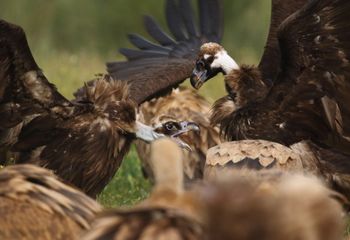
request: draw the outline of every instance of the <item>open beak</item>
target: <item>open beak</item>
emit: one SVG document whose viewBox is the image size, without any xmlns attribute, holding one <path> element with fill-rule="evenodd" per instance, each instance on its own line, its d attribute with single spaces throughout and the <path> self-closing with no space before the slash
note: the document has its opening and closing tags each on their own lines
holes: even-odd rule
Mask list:
<svg viewBox="0 0 350 240">
<path fill-rule="evenodd" d="M 136 137 L 147 142 L 151 142 L 163 137 L 167 137 L 165 134 L 156 132 L 154 128 L 146 125 L 138 121 L 136 121 Z M 181 129 L 169 136 L 171 138 L 176 141 L 181 148 L 184 148 L 190 151 L 192 150 L 190 146 L 179 138 L 179 136 L 188 132 L 193 131 L 200 131 L 200 130 L 199 126 L 195 123 L 186 121 L 181 121 L 183 122 L 179 122 L 180 128 Z"/>
<path fill-rule="evenodd" d="M 200 70 L 194 69 L 191 76 L 190 80 L 191 84 L 194 88 L 198 90 L 205 82 L 207 79 L 207 70 Z"/>
<path fill-rule="evenodd" d="M 181 127 L 181 129 L 177 132 L 171 135 L 170 138 L 174 139 L 177 144 L 182 148 L 189 150 L 187 151 L 192 151 L 192 148 L 185 142 L 178 137 L 181 136 L 181 135 L 191 131 L 199 132 L 200 130 L 199 126 L 196 123 L 192 122 L 183 121 L 179 123 Z"/>
<path fill-rule="evenodd" d="M 172 137 L 176 137 L 181 135 L 190 131 L 194 131 L 199 132 L 200 130 L 199 126 L 195 123 L 194 122 L 182 121 L 181 123 L 180 121 L 181 130 L 180 130 L 171 136 Z"/>
</svg>

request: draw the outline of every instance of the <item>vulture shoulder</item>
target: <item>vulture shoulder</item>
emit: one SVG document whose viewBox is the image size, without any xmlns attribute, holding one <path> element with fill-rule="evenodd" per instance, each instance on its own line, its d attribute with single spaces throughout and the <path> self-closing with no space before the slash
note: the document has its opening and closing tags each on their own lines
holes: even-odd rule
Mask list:
<svg viewBox="0 0 350 240">
<path fill-rule="evenodd" d="M 51 169 L 63 179 L 79 188 L 92 197 L 96 197 L 103 189 L 114 175 L 121 163 L 123 158 L 129 149 L 136 126 L 135 104 L 129 100 L 127 87 L 124 83 L 116 81 L 107 81 L 102 76 L 93 87 L 86 87 L 86 95 L 84 100 L 79 103 L 72 114 L 69 118 L 56 118 L 51 115 L 40 116 L 36 117 L 22 128 L 17 141 L 12 148 L 12 151 L 21 153 L 17 163 L 31 163 Z"/>
<path fill-rule="evenodd" d="M 219 132 L 218 127 L 212 127 L 209 120 L 210 110 L 210 103 L 191 89 L 181 87 L 172 91 L 171 94 L 151 100 L 142 104 L 139 109 L 141 118 L 143 122 L 154 127 L 156 127 L 167 121 L 183 121 L 185 120 L 194 122 L 199 126 L 200 130 L 199 132 L 190 132 L 179 137 L 188 144 L 192 151 L 183 150 L 183 161 L 185 180 L 185 182 L 203 178 L 203 169 L 205 161 L 205 157 L 208 149 L 220 143 Z M 136 141 L 136 148 L 142 163 L 145 174 L 154 182 L 154 175 L 151 166 L 151 146 L 141 141 Z"/>
<path fill-rule="evenodd" d="M 168 139 L 162 139 L 152 143 L 152 165 L 155 176 L 155 185 L 149 198 L 134 208 L 129 209 L 115 210 L 107 212 L 96 219 L 91 230 L 86 235 L 84 239 L 94 240 L 95 239 L 128 239 L 132 240 L 137 239 L 203 239 L 203 228 L 200 221 L 199 210 L 199 203 L 194 195 L 183 190 L 183 178 L 182 153 L 176 144 Z"/>
<path fill-rule="evenodd" d="M 174 1 L 176 0 L 166 0 L 165 9 L 166 21 L 171 34 L 167 34 L 153 18 L 149 16 L 144 17 L 144 27 L 153 40 L 149 40 L 137 34 L 129 34 L 129 40 L 137 49 L 120 49 L 120 53 L 126 57 L 128 61 L 114 62 L 107 63 L 107 72 L 115 78 L 127 81 L 130 85 L 131 94 L 136 102 L 140 104 L 155 97 L 159 97 L 175 88 L 186 79 L 190 77 L 198 53 L 201 45 L 206 42 L 220 42 L 222 37 L 223 29 L 223 8 L 221 0 L 204 0 L 198 1 L 199 23 L 197 25 L 196 16 L 190 0 Z"/>
<path fill-rule="evenodd" d="M 1 239 L 76 239 L 85 231 L 90 228 L 90 223 L 97 212 L 102 210 L 100 205 L 79 191 L 62 183 L 54 174 L 47 170 L 31 165 L 16 165 L 14 166 L 9 166 L 0 171 L 0 207 L 1 217 L 0 221 L 1 225 L 0 234 Z"/>
<path fill-rule="evenodd" d="M 263 173 L 246 174 L 238 171 L 228 179 L 209 184 L 199 191 L 204 206 L 205 216 L 204 220 L 207 236 L 209 240 L 224 239 L 253 240 L 258 238 L 262 240 L 295 239 L 318 239 L 322 240 L 335 239 L 342 239 L 344 223 L 341 201 L 343 197 L 325 187 L 322 182 L 315 178 L 296 174 L 287 174 L 283 171 L 276 171 L 267 170 Z"/>
</svg>

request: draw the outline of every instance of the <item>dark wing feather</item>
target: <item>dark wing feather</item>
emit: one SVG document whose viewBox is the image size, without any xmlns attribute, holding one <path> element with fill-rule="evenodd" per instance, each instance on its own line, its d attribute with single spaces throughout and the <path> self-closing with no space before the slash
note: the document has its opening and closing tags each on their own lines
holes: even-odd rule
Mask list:
<svg viewBox="0 0 350 240">
<path fill-rule="evenodd" d="M 335 126 L 337 132 L 344 136 L 348 137 L 350 133 L 350 66 L 349 62 L 350 50 L 350 19 L 349 15 L 350 7 L 350 2 L 346 0 L 312 0 L 307 5 L 284 21 L 279 30 L 279 40 L 282 51 L 282 63 L 281 67 L 283 71 L 279 81 L 282 82 L 291 82 L 287 79 L 294 79 L 297 88 L 302 88 L 306 86 L 310 89 L 309 92 L 315 94 L 318 92 L 331 99 L 327 103 L 323 102 L 323 106 L 327 112 L 336 112 L 332 117 L 329 113 L 327 119 L 331 126 Z M 334 104 L 328 104 L 333 101 Z"/>
<path fill-rule="evenodd" d="M 281 54 L 279 46 L 277 32 L 280 25 L 285 19 L 298 10 L 303 7 L 308 0 L 272 0 L 272 10 L 271 14 L 270 27 L 267 41 L 263 55 L 259 65 L 259 67 L 263 75 L 263 78 L 267 80 L 274 81 L 280 69 Z"/>
<path fill-rule="evenodd" d="M 122 49 L 121 52 L 129 61 L 107 63 L 107 71 L 116 79 L 125 80 L 129 82 L 131 95 L 138 104 L 157 96 L 159 96 L 177 86 L 191 75 L 200 46 L 207 41 L 220 42 L 222 37 L 223 27 L 223 23 L 222 4 L 221 0 L 198 0 L 200 19 L 200 25 L 197 30 L 194 11 L 189 0 L 167 0 L 166 5 L 166 17 L 169 29 L 173 38 L 168 35 L 155 21 L 152 17 L 145 17 L 144 26 L 149 34 L 159 45 L 143 38 L 137 35 L 131 35 L 130 40 L 139 50 Z M 197 32 L 200 28 L 200 34 Z"/>
<path fill-rule="evenodd" d="M 66 99 L 56 90 L 55 86 L 48 81 L 36 63 L 32 55 L 23 29 L 17 26 L 0 19 L 0 81 L 1 85 L 0 90 L 0 122 L 0 146 L 5 146 L 10 144 L 19 132 L 20 124 L 30 121 L 35 115 L 49 112 L 53 112 L 54 114 L 66 116 L 69 112 L 69 107 L 72 104 Z"/>
<path fill-rule="evenodd" d="M 32 55 L 23 29 L 18 26 L 9 23 L 3 20 L 0 20 L 0 39 L 2 42 L 1 48 L 10 48 L 11 60 L 12 58 L 11 67 L 12 67 L 11 71 L 12 76 L 11 83 L 14 87 L 22 88 L 23 92 L 26 93 L 28 98 L 32 98 L 33 101 L 36 101 L 45 106 L 54 105 L 69 105 L 69 102 L 59 93 L 57 91 L 54 85 L 50 83 L 42 73 Z M 13 88 L 8 91 L 17 92 Z M 29 71 L 33 74 L 28 75 Z M 37 96 L 39 95 L 45 95 L 43 96 Z"/>
</svg>

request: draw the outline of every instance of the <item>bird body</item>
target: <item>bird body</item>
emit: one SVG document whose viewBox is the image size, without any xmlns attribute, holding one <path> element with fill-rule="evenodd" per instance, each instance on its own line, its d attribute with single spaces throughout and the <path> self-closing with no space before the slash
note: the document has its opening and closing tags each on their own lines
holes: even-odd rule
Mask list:
<svg viewBox="0 0 350 240">
<path fill-rule="evenodd" d="M 0 212 L 2 217 L 0 220 L 1 224 L 0 235 L 0 239 L 78 239 L 81 234 L 88 229 L 93 218 L 102 208 L 100 205 L 79 191 L 60 182 L 56 176 L 51 172 L 45 169 L 33 165 L 25 164 L 6 167 L 0 171 Z"/>
</svg>

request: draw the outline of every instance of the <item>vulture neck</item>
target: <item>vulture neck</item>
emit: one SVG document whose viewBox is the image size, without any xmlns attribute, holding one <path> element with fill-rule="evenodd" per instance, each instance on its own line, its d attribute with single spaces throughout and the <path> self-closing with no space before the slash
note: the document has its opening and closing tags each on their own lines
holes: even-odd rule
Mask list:
<svg viewBox="0 0 350 240">
<path fill-rule="evenodd" d="M 235 70 L 239 70 L 240 68 L 236 61 L 229 55 L 228 54 L 226 51 L 223 51 L 218 54 L 218 56 L 219 62 L 224 73 L 224 75 L 226 75 L 230 73 Z"/>
<path fill-rule="evenodd" d="M 151 158 L 152 168 L 154 172 L 155 178 L 155 185 L 153 193 L 170 191 L 176 194 L 181 194 L 183 191 L 183 171 L 182 152 L 178 146 L 176 142 L 166 138 L 164 138 L 152 143 Z"/>
</svg>

